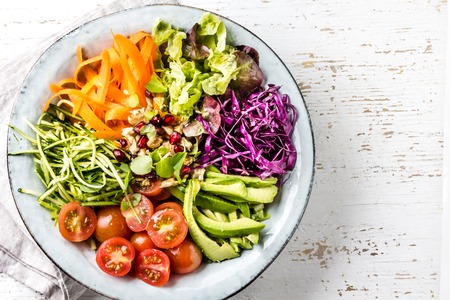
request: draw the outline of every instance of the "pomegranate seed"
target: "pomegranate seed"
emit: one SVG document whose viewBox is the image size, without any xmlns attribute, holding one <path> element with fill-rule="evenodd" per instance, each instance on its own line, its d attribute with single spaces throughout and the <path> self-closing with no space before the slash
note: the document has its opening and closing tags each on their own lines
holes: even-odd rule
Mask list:
<svg viewBox="0 0 450 300">
<path fill-rule="evenodd" d="M 169 141 L 171 145 L 176 144 L 180 142 L 181 140 L 181 134 L 175 131 L 170 135 Z"/>
<path fill-rule="evenodd" d="M 114 149 L 113 152 L 114 155 L 117 160 L 117 161 L 122 162 L 126 160 L 126 156 L 122 151 L 118 149 Z"/>
<path fill-rule="evenodd" d="M 120 139 L 119 142 L 122 148 L 125 148 L 128 144 L 127 140 L 125 139 Z"/>
<path fill-rule="evenodd" d="M 146 123 L 142 121 L 140 122 L 139 123 L 135 125 L 134 129 L 133 129 L 135 133 L 140 134 L 141 127 L 142 128 L 145 124 Z"/>
<path fill-rule="evenodd" d="M 150 121 L 151 124 L 155 126 L 155 127 L 160 126 L 161 122 L 161 117 L 158 115 L 157 115 L 153 117 Z"/>
<path fill-rule="evenodd" d="M 158 177 L 155 171 L 151 171 L 151 172 L 145 175 L 146 178 L 151 181 L 155 181 L 159 178 Z"/>
<path fill-rule="evenodd" d="M 141 136 L 138 141 L 137 144 L 139 148 L 145 148 L 147 147 L 148 137 L 146 136 Z"/>
<path fill-rule="evenodd" d="M 158 135 L 163 136 L 165 135 L 165 130 L 159 127 L 158 126 L 155 130 Z"/>
<path fill-rule="evenodd" d="M 172 125 L 175 120 L 175 117 L 172 115 L 168 115 L 170 114 L 166 115 L 165 115 L 162 120 L 162 124 L 166 126 L 168 126 Z"/>
<path fill-rule="evenodd" d="M 145 90 L 145 96 L 148 98 L 152 98 L 152 96 L 151 92 L 146 89 Z"/>
<path fill-rule="evenodd" d="M 179 145 L 175 145 L 174 147 L 174 151 L 175 153 L 182 152 L 184 151 L 184 147 Z"/>
<path fill-rule="evenodd" d="M 184 175 L 185 174 L 189 173 L 190 171 L 190 167 L 188 166 L 183 166 L 181 170 L 180 169 L 180 173 Z"/>
</svg>

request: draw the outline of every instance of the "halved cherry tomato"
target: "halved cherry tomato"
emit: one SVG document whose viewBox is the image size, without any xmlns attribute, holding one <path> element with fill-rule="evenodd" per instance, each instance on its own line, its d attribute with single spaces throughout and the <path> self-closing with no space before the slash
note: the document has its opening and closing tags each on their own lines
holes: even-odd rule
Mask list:
<svg viewBox="0 0 450 300">
<path fill-rule="evenodd" d="M 105 207 L 101 207 L 97 212 L 97 225 L 94 234 L 95 238 L 100 242 L 102 242 L 110 238 L 115 237 L 122 237 L 128 240 L 132 234 L 132 232 L 129 228 L 125 219 L 122 214 L 119 206 L 107 206 Z"/>
<path fill-rule="evenodd" d="M 156 247 L 155 246 L 151 239 L 149 235 L 146 231 L 141 231 L 143 232 L 136 232 L 131 236 L 130 241 L 131 243 L 134 247 L 137 255 L 147 249 L 151 249 Z"/>
<path fill-rule="evenodd" d="M 167 249 L 166 248 L 165 252 L 169 258 L 170 262 L 171 270 L 175 273 L 184 274 L 192 272 L 197 269 L 200 265 L 202 261 L 202 254 L 198 247 L 189 239 L 185 239 L 181 244 L 173 248 Z"/>
<path fill-rule="evenodd" d="M 187 235 L 188 231 L 188 226 L 186 221 L 184 217 L 181 213 L 176 210 L 172 209 L 164 209 L 154 213 L 150 220 L 147 230 L 154 244 L 159 248 L 166 249 L 174 247 L 180 244 L 184 240 Z"/>
<path fill-rule="evenodd" d="M 171 195 L 171 194 L 167 189 L 163 188 L 159 194 L 154 196 L 149 197 L 153 200 L 162 201 L 168 199 Z"/>
<path fill-rule="evenodd" d="M 91 208 L 81 206 L 79 202 L 69 202 L 63 206 L 58 216 L 58 227 L 61 234 L 64 238 L 70 241 L 75 242 L 79 242 L 83 241 L 87 239 L 92 235 L 96 228 L 97 218 L 94 212 Z"/>
<path fill-rule="evenodd" d="M 101 270 L 110 275 L 117 276 L 124 276 L 130 271 L 132 266 L 132 262 L 135 257 L 135 250 L 131 243 L 127 240 L 123 238 L 119 237 L 113 237 L 103 242 L 99 247 L 96 254 L 96 261 Z"/>
<path fill-rule="evenodd" d="M 155 181 L 150 181 L 150 184 L 147 186 L 140 185 L 140 184 L 135 182 L 131 184 L 130 185 L 135 193 L 139 193 L 148 197 L 151 197 L 159 195 L 163 189 L 161 187 L 161 181 L 157 180 Z"/>
<path fill-rule="evenodd" d="M 122 200 L 121 209 L 122 214 L 125 218 L 128 226 L 131 230 L 135 232 L 139 232 L 145 230 L 149 222 L 151 216 L 153 215 L 154 209 L 152 202 L 145 196 L 138 193 L 126 197 Z M 133 197 L 140 197 L 139 203 L 135 206 L 133 206 Z"/>
<path fill-rule="evenodd" d="M 167 201 L 169 202 L 165 202 L 159 205 L 155 208 L 155 212 L 160 210 L 169 209 L 173 209 L 178 211 L 181 213 L 183 213 L 183 207 L 179 204 L 175 202 L 171 201 Z"/>
<path fill-rule="evenodd" d="M 148 249 L 138 254 L 135 264 L 136 276 L 140 279 L 149 284 L 155 286 L 162 286 L 168 282 L 170 275 L 170 263 L 169 259 L 165 253 L 159 250 L 155 249 Z"/>
</svg>

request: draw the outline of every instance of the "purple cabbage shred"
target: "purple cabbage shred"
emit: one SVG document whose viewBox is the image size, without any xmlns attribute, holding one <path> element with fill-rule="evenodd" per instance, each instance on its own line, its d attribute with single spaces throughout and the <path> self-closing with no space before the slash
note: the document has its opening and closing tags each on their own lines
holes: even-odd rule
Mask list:
<svg viewBox="0 0 450 300">
<path fill-rule="evenodd" d="M 290 102 L 288 95 L 279 93 L 280 86 L 268 85 L 267 90 L 261 87 L 255 90 L 243 99 L 239 100 L 234 92 L 225 100 L 219 98 L 215 99 L 220 105 L 221 124 L 217 131 L 213 133 L 210 124 L 198 114 L 197 121 L 201 122 L 206 132 L 202 142 L 205 150 L 196 162 L 202 167 L 213 165 L 221 169 L 223 173 L 236 174 L 250 176 L 257 176 L 262 179 L 272 176 L 279 178 L 293 169 L 296 162 L 297 154 L 292 139 L 292 135 L 297 118 L 297 113 L 295 108 Z"/>
</svg>

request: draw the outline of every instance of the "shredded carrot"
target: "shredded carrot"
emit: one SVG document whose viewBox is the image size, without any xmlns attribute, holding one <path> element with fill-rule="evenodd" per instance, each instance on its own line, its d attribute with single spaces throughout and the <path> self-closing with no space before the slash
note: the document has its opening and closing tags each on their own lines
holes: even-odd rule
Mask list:
<svg viewBox="0 0 450 300">
<path fill-rule="evenodd" d="M 112 47 L 104 50 L 98 55 L 90 58 L 84 59 L 82 49 L 79 45 L 76 50 L 76 56 L 78 64 L 73 76 L 51 84 L 50 89 L 53 93 L 44 106 L 45 111 L 49 108 L 49 104 L 56 99 L 61 103 L 72 109 L 72 113 L 81 117 L 89 128 L 94 129 L 94 135 L 99 138 L 108 139 L 121 139 L 121 131 L 124 127 L 129 126 L 128 119 L 131 110 L 137 107 L 129 107 L 129 97 L 138 97 L 140 107 L 146 107 L 145 86 L 154 73 L 153 61 L 156 57 L 156 46 L 150 34 L 140 31 L 127 37 L 119 34 L 113 34 L 113 43 Z"/>
<path fill-rule="evenodd" d="M 144 38 L 144 42 L 141 49 L 141 54 L 144 60 L 145 65 L 147 69 L 148 74 L 152 75 L 154 72 L 153 59 L 151 58 L 156 57 L 156 45 L 153 41 L 152 38 L 148 36 Z"/>
<path fill-rule="evenodd" d="M 81 87 L 85 84 L 79 80 L 80 74 L 86 75 L 86 73 L 84 70 L 88 66 L 93 63 L 101 60 L 101 56 L 100 55 L 93 58 L 85 60 L 80 63 L 75 71 L 74 76 L 74 82 L 80 87 Z M 83 71 L 82 73 L 81 73 L 82 69 Z"/>
<path fill-rule="evenodd" d="M 78 45 L 76 50 L 77 60 L 78 58 L 78 63 L 82 63 L 83 61 L 82 49 L 80 45 Z"/>
<path fill-rule="evenodd" d="M 110 98 L 113 102 L 121 104 L 125 106 L 128 105 L 128 96 L 122 91 L 114 84 L 111 84 L 108 86 L 107 97 Z"/>
<path fill-rule="evenodd" d="M 109 82 L 110 84 L 111 67 L 111 63 L 108 51 L 104 50 L 102 54 L 102 62 L 98 77 L 98 78 L 97 101 L 101 103 L 105 103 Z"/>
</svg>

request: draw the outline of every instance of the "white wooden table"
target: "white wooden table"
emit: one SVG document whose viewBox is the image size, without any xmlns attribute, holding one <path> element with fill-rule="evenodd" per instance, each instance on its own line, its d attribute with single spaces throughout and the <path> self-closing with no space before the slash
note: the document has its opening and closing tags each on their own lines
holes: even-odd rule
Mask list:
<svg viewBox="0 0 450 300">
<path fill-rule="evenodd" d="M 438 299 L 440 285 L 443 164 L 446 28 L 448 4 L 446 0 L 319 0 L 253 0 L 234 2 L 226 0 L 188 0 L 180 2 L 220 13 L 247 27 L 268 43 L 283 59 L 299 84 L 311 114 L 316 140 L 316 177 L 311 199 L 305 215 L 294 237 L 276 261 L 253 283 L 233 299 Z M 5 63 L 23 51 L 30 49 L 50 35 L 61 30 L 87 12 L 111 1 L 104 0 L 54 1 L 15 0 L 0 2 L 0 64 Z M 0 279 L 0 299 L 39 299 L 44 298 L 2 273 Z M 88 290 L 82 299 L 101 298 Z"/>
</svg>

